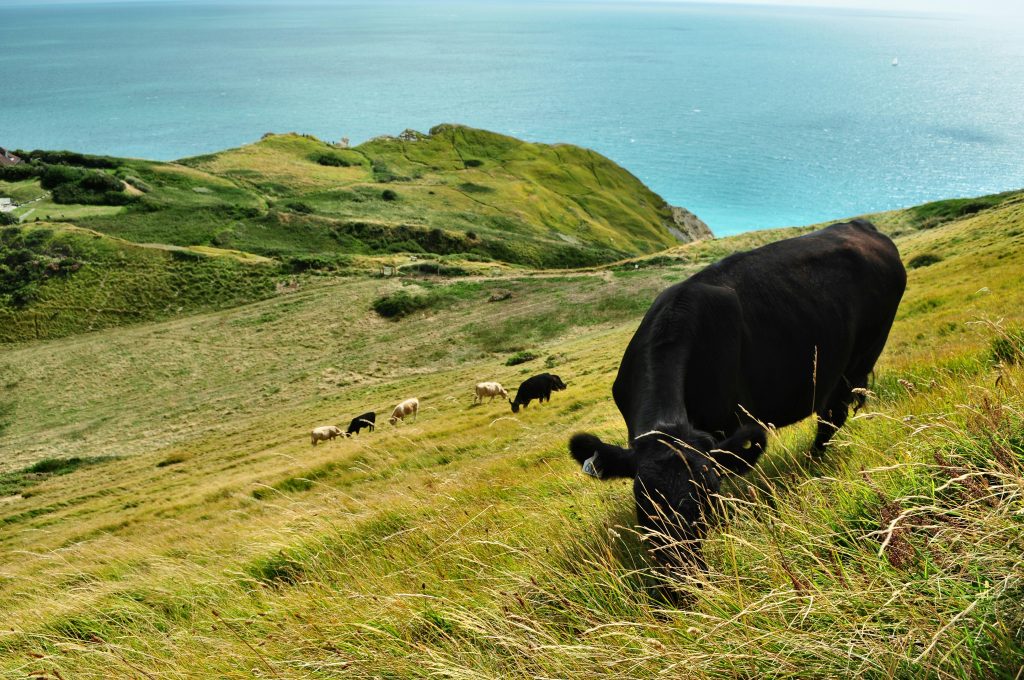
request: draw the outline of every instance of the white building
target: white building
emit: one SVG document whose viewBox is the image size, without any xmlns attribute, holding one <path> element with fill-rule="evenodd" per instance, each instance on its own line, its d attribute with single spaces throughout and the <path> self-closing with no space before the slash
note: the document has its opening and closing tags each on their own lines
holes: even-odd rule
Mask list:
<svg viewBox="0 0 1024 680">
<path fill-rule="evenodd" d="M 0 212 L 10 212 L 14 210 L 16 206 L 11 198 L 0 198 Z"/>
</svg>

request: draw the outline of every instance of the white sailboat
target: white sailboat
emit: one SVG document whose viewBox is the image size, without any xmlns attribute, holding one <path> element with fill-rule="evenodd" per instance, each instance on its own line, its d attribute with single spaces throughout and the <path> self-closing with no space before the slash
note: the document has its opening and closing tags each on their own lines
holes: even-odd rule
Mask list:
<svg viewBox="0 0 1024 680">
<path fill-rule="evenodd" d="M 898 57 L 894 57 L 892 61 L 891 65 L 895 67 L 899 65 L 899 62 Z"/>
</svg>

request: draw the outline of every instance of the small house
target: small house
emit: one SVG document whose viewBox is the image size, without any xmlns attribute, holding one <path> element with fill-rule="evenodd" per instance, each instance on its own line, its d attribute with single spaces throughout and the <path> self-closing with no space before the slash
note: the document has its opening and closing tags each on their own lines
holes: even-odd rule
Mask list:
<svg viewBox="0 0 1024 680">
<path fill-rule="evenodd" d="M 12 153 L 7 148 L 0 147 L 0 166 L 11 166 L 16 165 L 22 162 L 22 159 Z"/>
</svg>

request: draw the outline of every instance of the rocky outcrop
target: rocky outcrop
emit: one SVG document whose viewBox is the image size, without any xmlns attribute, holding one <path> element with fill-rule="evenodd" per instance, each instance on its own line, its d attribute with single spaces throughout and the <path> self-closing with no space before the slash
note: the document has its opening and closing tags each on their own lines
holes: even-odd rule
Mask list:
<svg viewBox="0 0 1024 680">
<path fill-rule="evenodd" d="M 682 243 L 687 243 L 700 240 L 713 239 L 714 235 L 708 225 L 687 209 L 680 207 L 670 206 L 672 221 L 666 225 L 669 232 Z"/>
</svg>

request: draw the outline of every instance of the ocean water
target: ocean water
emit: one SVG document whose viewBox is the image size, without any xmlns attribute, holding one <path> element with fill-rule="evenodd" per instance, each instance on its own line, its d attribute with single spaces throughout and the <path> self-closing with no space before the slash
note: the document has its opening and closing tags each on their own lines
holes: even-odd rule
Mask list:
<svg viewBox="0 0 1024 680">
<path fill-rule="evenodd" d="M 537 141 L 574 143 L 596 149 L 627 168 L 672 203 L 692 209 L 720 235 L 906 206 L 934 199 L 1024 188 L 1024 32 L 1020 24 L 941 15 L 643 2 L 329 1 L 148 2 L 48 4 L 0 0 L 0 145 L 18 148 L 58 148 L 169 160 L 247 143 L 268 131 L 301 131 L 334 141 L 347 136 L 355 143 L 373 136 L 457 121 Z"/>
</svg>

